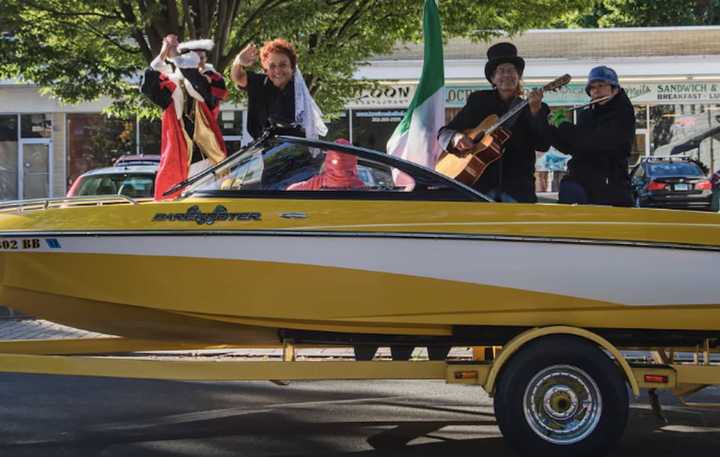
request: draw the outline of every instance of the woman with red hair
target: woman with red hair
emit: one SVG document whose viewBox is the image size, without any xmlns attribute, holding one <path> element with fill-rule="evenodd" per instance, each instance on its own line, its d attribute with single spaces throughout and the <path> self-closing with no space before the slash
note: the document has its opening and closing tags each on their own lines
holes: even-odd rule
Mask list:
<svg viewBox="0 0 720 457">
<path fill-rule="evenodd" d="M 248 111 L 247 130 L 254 139 L 259 138 L 268 127 L 280 125 L 291 125 L 297 127 L 295 133 L 312 138 L 326 135 L 327 129 L 322 120 L 322 114 L 309 92 L 304 80 L 297 66 L 297 55 L 293 45 L 283 38 L 278 38 L 265 43 L 258 53 L 256 45 L 252 43 L 247 46 L 236 56 L 231 69 L 231 77 L 237 88 L 246 91 L 248 95 Z M 259 54 L 263 75 L 246 69 L 257 62 Z"/>
</svg>

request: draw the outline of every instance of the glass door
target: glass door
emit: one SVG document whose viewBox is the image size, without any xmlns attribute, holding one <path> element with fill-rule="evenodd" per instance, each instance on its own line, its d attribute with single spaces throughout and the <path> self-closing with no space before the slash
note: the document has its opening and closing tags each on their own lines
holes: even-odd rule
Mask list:
<svg viewBox="0 0 720 457">
<path fill-rule="evenodd" d="M 40 198 L 45 198 L 51 196 L 51 139 L 39 138 L 37 139 L 22 139 L 20 143 L 20 155 L 19 172 L 20 192 L 23 199 Z"/>
<path fill-rule="evenodd" d="M 0 116 L 0 202 L 10 200 L 16 200 L 19 198 L 18 185 L 18 168 L 19 144 L 18 117 L 16 114 L 5 114 Z"/>
</svg>

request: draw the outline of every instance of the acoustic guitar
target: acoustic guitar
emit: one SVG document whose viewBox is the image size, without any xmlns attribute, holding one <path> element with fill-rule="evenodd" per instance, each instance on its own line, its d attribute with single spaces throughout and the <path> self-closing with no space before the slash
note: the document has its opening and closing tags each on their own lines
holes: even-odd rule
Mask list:
<svg viewBox="0 0 720 457">
<path fill-rule="evenodd" d="M 502 156 L 504 144 L 511 138 L 511 131 L 501 127 L 517 114 L 528 104 L 528 100 L 524 100 L 514 106 L 500 118 L 496 115 L 487 116 L 477 127 L 462 132 L 473 141 L 474 145 L 470 150 L 461 152 L 456 150 L 451 146 L 441 154 L 434 170 L 468 185 L 473 185 L 481 176 L 487 167 Z M 540 90 L 544 92 L 557 90 L 571 81 L 571 75 L 565 74 L 546 85 Z"/>
</svg>

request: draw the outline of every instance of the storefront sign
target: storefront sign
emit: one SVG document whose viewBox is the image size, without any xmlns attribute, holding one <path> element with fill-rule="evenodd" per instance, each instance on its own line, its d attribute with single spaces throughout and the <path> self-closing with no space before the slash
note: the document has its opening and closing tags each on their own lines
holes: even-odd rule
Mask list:
<svg viewBox="0 0 720 457">
<path fill-rule="evenodd" d="M 412 83 L 407 85 L 384 85 L 378 88 L 370 90 L 366 90 L 362 92 L 359 98 L 348 103 L 348 107 L 357 109 L 368 108 L 379 108 L 400 107 L 405 108 L 410 104 L 415 92 L 417 86 Z"/>
<path fill-rule="evenodd" d="M 695 81 L 691 82 L 630 83 L 622 84 L 632 102 L 636 103 L 664 104 L 720 102 L 720 82 L 712 82 Z M 349 103 L 349 107 L 357 109 L 366 108 L 404 108 L 409 106 L 416 89 L 416 85 L 388 85 L 371 91 L 365 91 L 357 101 Z M 585 82 L 568 84 L 556 91 L 545 93 L 544 102 L 551 106 L 573 106 L 582 105 L 588 102 L 589 98 L 585 92 Z M 464 106 L 469 96 L 473 91 L 490 89 L 490 84 L 478 82 L 478 84 L 458 85 L 448 84 L 445 88 L 446 108 L 460 108 Z M 525 84 L 525 89 L 541 88 L 543 84 Z"/>
<path fill-rule="evenodd" d="M 405 110 L 383 110 L 379 111 L 354 111 L 352 116 L 359 118 L 363 118 L 370 119 L 370 122 L 375 123 L 386 123 L 388 122 L 397 123 L 401 121 L 405 113 Z"/>
<path fill-rule="evenodd" d="M 642 102 L 664 104 L 693 103 L 708 102 L 720 102 L 720 83 L 716 82 L 709 82 L 693 81 L 691 82 L 676 82 L 645 84 L 635 84 L 628 86 L 628 92 L 633 102 Z"/>
</svg>

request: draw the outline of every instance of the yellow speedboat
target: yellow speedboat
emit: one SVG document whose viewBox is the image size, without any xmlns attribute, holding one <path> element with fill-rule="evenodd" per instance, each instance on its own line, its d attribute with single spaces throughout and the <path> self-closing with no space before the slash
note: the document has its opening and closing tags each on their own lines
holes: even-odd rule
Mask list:
<svg viewBox="0 0 720 457">
<path fill-rule="evenodd" d="M 491 203 L 476 191 L 427 169 L 366 149 L 280 136 L 255 144 L 185 183 L 183 197 L 173 202 L 137 202 L 124 197 L 13 202 L 0 207 L 0 304 L 75 327 L 134 338 L 259 344 L 282 341 L 369 344 L 500 344 L 527 327 L 562 324 L 593 329 L 609 339 L 629 344 L 693 344 L 711 335 L 720 336 L 720 291 L 715 283 L 720 266 L 720 214 L 694 212 L 588 206 Z M 410 176 L 405 187 L 392 184 L 393 168 Z"/>
</svg>

